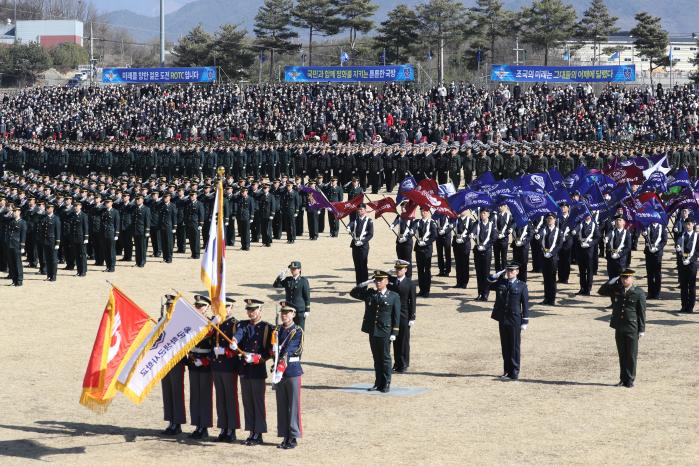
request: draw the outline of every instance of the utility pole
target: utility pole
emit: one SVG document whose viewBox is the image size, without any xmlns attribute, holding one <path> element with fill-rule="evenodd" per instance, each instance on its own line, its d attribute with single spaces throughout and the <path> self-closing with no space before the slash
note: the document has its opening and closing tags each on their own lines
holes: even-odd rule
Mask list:
<svg viewBox="0 0 699 466">
<path fill-rule="evenodd" d="M 515 51 L 516 56 L 515 59 L 515 65 L 520 65 L 519 54 L 519 53 L 524 51 L 524 49 L 519 47 L 519 40 L 517 35 L 516 37 L 516 41 L 515 48 L 512 50 Z"/>
<path fill-rule="evenodd" d="M 90 77 L 90 86 L 92 86 L 93 82 L 94 70 L 95 66 L 94 65 L 94 43 L 93 24 L 94 23 L 90 22 Z"/>
<path fill-rule="evenodd" d="M 162 68 L 165 64 L 165 9 L 164 0 L 160 0 L 160 65 Z"/>
</svg>

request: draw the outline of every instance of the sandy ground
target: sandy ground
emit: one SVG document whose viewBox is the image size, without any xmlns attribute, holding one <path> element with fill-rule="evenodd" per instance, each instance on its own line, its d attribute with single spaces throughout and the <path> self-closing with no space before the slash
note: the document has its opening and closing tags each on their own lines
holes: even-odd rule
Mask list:
<svg viewBox="0 0 699 466">
<path fill-rule="evenodd" d="M 0 287 L 0 334 L 4 355 L 0 368 L 0 461 L 3 465 L 39 461 L 79 464 L 133 464 L 238 461 L 259 461 L 282 464 L 317 463 L 330 464 L 577 463 L 610 464 L 696 463 L 699 455 L 698 379 L 693 368 L 699 352 L 697 316 L 678 314 L 679 296 L 672 254 L 665 254 L 663 300 L 649 303 L 647 332 L 640 345 L 637 385 L 634 389 L 616 388 L 618 368 L 606 297 L 577 298 L 577 273 L 560 290 L 558 307 L 536 305 L 543 298 L 540 275 L 530 281 L 533 317 L 524 338 L 521 380 L 515 384 L 494 378 L 502 372 L 497 324 L 489 318 L 492 303 L 475 302 L 475 276 L 466 291 L 450 288 L 455 278 L 435 278 L 432 297 L 418 301 L 417 322 L 413 331 L 411 373 L 394 376 L 393 388 L 420 388 L 426 391 L 413 396 L 372 395 L 360 390 L 341 391 L 350 385 L 373 382 L 371 358 L 366 335 L 360 332 L 363 305 L 348 296 L 354 280 L 348 235 L 329 239 L 327 230 L 317 242 L 301 238 L 292 247 L 283 241 L 265 249 L 256 243 L 248 253 L 228 248 L 228 289 L 239 295 L 261 297 L 270 303 L 263 312 L 267 321 L 274 318 L 273 300 L 282 297 L 271 285 L 277 273 L 292 259 L 300 259 L 312 287 L 313 311 L 308 321 L 304 357 L 303 422 L 305 435 L 296 451 L 277 450 L 275 402 L 272 392 L 268 392 L 267 407 L 269 429 L 264 447 L 189 442 L 185 434 L 174 440 L 157 435 L 164 426 L 159 385 L 140 407 L 119 396 L 105 415 L 96 415 L 78 404 L 83 374 L 107 296 L 109 278 L 152 315 L 158 316 L 160 296 L 175 288 L 189 295 L 200 290 L 199 262 L 178 254 L 171 266 L 152 259 L 144 269 L 119 264 L 116 274 L 105 274 L 93 268 L 85 279 L 74 278 L 71 272 L 60 271 L 57 283 L 49 283 L 29 270 L 23 288 Z M 379 220 L 370 253 L 370 268 L 389 268 L 395 252 L 392 232 Z M 646 285 L 641 251 L 635 253 L 632 265 L 640 271 L 639 284 Z M 243 317 L 242 305 L 236 304 L 236 316 Z"/>
</svg>

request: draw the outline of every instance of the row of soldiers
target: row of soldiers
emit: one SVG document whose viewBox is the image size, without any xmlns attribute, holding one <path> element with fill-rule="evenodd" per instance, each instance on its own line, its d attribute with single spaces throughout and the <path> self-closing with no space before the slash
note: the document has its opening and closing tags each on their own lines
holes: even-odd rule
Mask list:
<svg viewBox="0 0 699 466">
<path fill-rule="evenodd" d="M 11 140 L 0 144 L 0 171 L 6 168 L 19 172 L 30 169 L 54 176 L 65 171 L 86 176 L 91 172 L 104 173 L 116 176 L 126 173 L 146 178 L 152 175 L 164 176 L 170 179 L 177 177 L 212 177 L 221 165 L 234 180 L 246 177 L 276 179 L 284 175 L 314 179 L 321 175 L 327 180 L 334 175 L 343 186 L 356 177 L 363 188 L 371 187 L 373 194 L 384 188 L 390 193 L 400 181 L 411 173 L 416 179 L 433 178 L 441 184 L 451 181 L 456 188 L 470 183 L 476 177 L 490 170 L 497 179 L 513 178 L 522 174 L 543 172 L 554 166 L 565 177 L 582 164 L 591 169 L 601 169 L 616 157 L 623 161 L 637 156 L 648 157 L 666 154 L 671 168 L 687 167 L 691 176 L 696 176 L 699 160 L 699 144 L 622 142 L 618 143 L 513 143 L 503 142 L 487 144 L 478 142 L 402 145 L 361 145 L 313 143 L 259 143 L 255 142 L 233 143 L 178 144 L 172 143 L 76 143 Z"/>
<path fill-rule="evenodd" d="M 57 265 L 64 264 L 66 270 L 77 270 L 76 276 L 86 276 L 88 258 L 98 267 L 105 266 L 105 271 L 114 272 L 118 255 L 124 263 L 134 261 L 138 267 L 145 267 L 149 246 L 153 256 L 171 264 L 174 252 L 185 253 L 188 242 L 191 258 L 200 258 L 202 243 L 207 244 L 216 188 L 211 179 L 200 184 L 197 180 L 178 178 L 169 183 L 162 179 L 140 180 L 134 177 L 81 177 L 64 175 L 53 178 L 32 173 L 22 176 L 8 173 L 0 181 L 0 272 L 10 268 L 5 254 L 12 207 L 18 208 L 25 232 L 19 254 L 26 255 L 27 266 L 47 275 L 47 280 L 55 281 Z M 259 242 L 268 247 L 285 233 L 287 243 L 294 243 L 298 234 L 302 236 L 307 225 L 310 240 L 316 240 L 328 227 L 331 237 L 337 236 L 340 222 L 332 214 L 322 210 L 309 208 L 313 202 L 312 197 L 302 191 L 300 179 L 292 180 L 285 177 L 266 183 L 253 179 L 225 180 L 223 209 L 227 244 L 234 247 L 238 237 L 243 251 L 249 250 L 251 242 Z M 320 189 L 331 203 L 344 200 L 345 192 L 353 198 L 364 193 L 356 178 L 343 188 L 333 176 L 326 184 L 321 176 L 307 183 L 308 187 Z M 12 260 L 16 270 L 14 284 L 21 287 L 23 279 L 23 263 Z"/>
</svg>

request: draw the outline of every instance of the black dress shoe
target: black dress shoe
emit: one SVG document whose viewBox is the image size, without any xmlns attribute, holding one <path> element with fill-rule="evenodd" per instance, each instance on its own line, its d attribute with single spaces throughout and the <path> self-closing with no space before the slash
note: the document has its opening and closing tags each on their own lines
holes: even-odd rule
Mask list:
<svg viewBox="0 0 699 466">
<path fill-rule="evenodd" d="M 284 446 L 283 448 L 288 449 L 292 449 L 296 448 L 297 444 L 297 440 L 295 438 L 291 438 L 287 443 L 285 448 Z"/>
<path fill-rule="evenodd" d="M 632 388 L 634 387 L 634 383 L 633 382 L 629 382 L 623 385 L 627 388 Z"/>
<path fill-rule="evenodd" d="M 262 435 L 258 433 L 252 439 L 251 438 L 250 445 L 262 445 L 263 443 L 263 439 Z"/>
<path fill-rule="evenodd" d="M 243 444 L 248 446 L 252 444 L 251 443 L 253 439 L 255 434 L 254 433 L 250 433 L 250 434 L 246 440 L 242 442 Z"/>
<path fill-rule="evenodd" d="M 227 434 L 225 430 L 222 430 L 216 439 L 215 442 L 226 442 L 227 440 Z"/>
<path fill-rule="evenodd" d="M 379 390 L 383 393 L 389 393 L 390 391 L 390 384 L 388 384 L 386 385 Z"/>
<path fill-rule="evenodd" d="M 373 386 L 367 389 L 367 391 L 371 391 L 370 392 L 374 391 L 378 391 L 380 389 L 375 385 L 373 385 Z"/>
<path fill-rule="evenodd" d="M 284 438 L 284 440 L 276 447 L 282 449 L 287 449 L 287 447 L 289 440 L 288 438 Z"/>
<path fill-rule="evenodd" d="M 625 385 L 624 382 L 621 381 L 616 384 L 615 383 L 615 387 L 621 387 Z"/>
<path fill-rule="evenodd" d="M 203 436 L 203 429 L 198 428 L 188 436 L 190 437 L 188 438 L 197 439 L 201 439 Z"/>
</svg>

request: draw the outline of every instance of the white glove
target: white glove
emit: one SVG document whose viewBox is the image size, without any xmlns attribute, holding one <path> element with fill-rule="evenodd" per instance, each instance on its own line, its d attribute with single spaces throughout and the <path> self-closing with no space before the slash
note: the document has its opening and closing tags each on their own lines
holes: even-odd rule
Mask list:
<svg viewBox="0 0 699 466">
<path fill-rule="evenodd" d="M 550 253 L 545 253 L 544 256 L 546 258 L 551 258 L 552 256 L 552 254 Z"/>
<path fill-rule="evenodd" d="M 684 259 L 686 260 L 683 260 L 683 265 L 689 265 L 690 261 L 688 259 Z"/>
<path fill-rule="evenodd" d="M 59 250 L 59 245 L 55 245 L 54 248 L 55 250 Z"/>
<path fill-rule="evenodd" d="M 115 238 L 115 241 L 117 241 L 119 240 L 119 236 L 115 236 L 114 240 Z"/>
<path fill-rule="evenodd" d="M 683 249 L 679 246 L 677 246 L 676 249 L 677 252 L 681 252 L 682 250 Z"/>
<path fill-rule="evenodd" d="M 278 384 L 282 379 L 283 373 L 278 371 L 275 371 L 273 376 L 272 379 L 272 383 L 274 384 Z"/>
<path fill-rule="evenodd" d="M 150 233 L 146 233 L 145 236 L 146 238 L 150 237 Z"/>
<path fill-rule="evenodd" d="M 307 310 L 305 313 L 305 318 L 307 319 L 310 314 L 310 310 Z"/>
<path fill-rule="evenodd" d="M 519 240 L 515 242 L 516 246 L 521 247 L 523 243 L 521 242 L 523 241 L 519 241 Z"/>
<path fill-rule="evenodd" d="M 609 283 L 610 285 L 616 283 L 619 279 L 621 277 L 617 276 L 609 280 Z"/>
<path fill-rule="evenodd" d="M 364 245 L 363 241 L 355 241 L 355 246 L 360 247 Z"/>
<path fill-rule="evenodd" d="M 455 240 L 457 244 L 462 244 L 464 243 L 464 239 L 459 237 Z"/>
<path fill-rule="evenodd" d="M 88 240 L 84 240 L 83 243 L 84 244 L 88 244 Z"/>
<path fill-rule="evenodd" d="M 23 247 L 21 250 L 21 254 L 24 254 L 25 253 L 25 249 Z"/>
<path fill-rule="evenodd" d="M 347 232 L 351 234 L 352 233 L 352 229 L 348 227 L 346 227 Z"/>
<path fill-rule="evenodd" d="M 234 351 L 236 351 L 238 348 L 237 342 L 234 340 L 229 344 L 229 348 Z"/>
<path fill-rule="evenodd" d="M 590 246 L 591 245 L 587 242 L 583 242 L 581 245 L 581 247 L 585 248 L 589 248 Z"/>
<path fill-rule="evenodd" d="M 504 235 L 505 234 L 502 233 L 498 234 L 498 238 L 501 239 L 505 238 L 504 237 Z"/>
<path fill-rule="evenodd" d="M 404 243 L 407 242 L 407 238 L 406 238 L 402 236 L 398 239 L 399 244 L 400 243 Z"/>
<path fill-rule="evenodd" d="M 504 269 L 494 274 L 494 278 L 496 278 L 496 279 L 503 275 L 505 273 L 506 269 Z"/>
<path fill-rule="evenodd" d="M 293 217 L 296 218 L 297 216 L 297 214 L 294 214 Z M 349 232 L 349 229 L 348 230 Z"/>
<path fill-rule="evenodd" d="M 654 247 L 650 247 L 650 252 L 652 253 L 656 253 L 658 250 L 658 248 L 653 246 Z"/>
<path fill-rule="evenodd" d="M 273 216 L 270 216 L 269 219 L 272 220 L 273 220 Z"/>
<path fill-rule="evenodd" d="M 359 284 L 360 287 L 366 287 L 373 283 L 373 279 L 369 279 Z"/>
<path fill-rule="evenodd" d="M 221 320 L 219 316 L 217 315 L 215 316 L 214 316 L 212 320 L 211 319 L 212 324 L 217 325 L 219 324 Z"/>
<path fill-rule="evenodd" d="M 176 233 L 176 229 L 173 229 L 172 232 L 174 235 Z"/>
<path fill-rule="evenodd" d="M 644 336 L 645 334 L 644 332 L 640 332 L 639 334 L 639 338 Z"/>
<path fill-rule="evenodd" d="M 420 241 L 419 240 L 418 245 L 422 247 L 426 246 L 426 242 L 424 241 Z"/>
<path fill-rule="evenodd" d="M 538 233 L 534 235 L 535 239 L 538 240 L 540 239 L 540 235 Z"/>
<path fill-rule="evenodd" d="M 394 224 L 389 228 L 393 231 L 395 231 L 395 230 L 398 226 L 398 224 Z"/>
<path fill-rule="evenodd" d="M 476 235 L 472 233 L 470 234 L 469 235 L 471 239 L 475 239 L 476 237 Z"/>
<path fill-rule="evenodd" d="M 521 330 L 524 331 L 527 329 L 528 325 L 526 324 L 522 324 L 521 326 Z"/>
<path fill-rule="evenodd" d="M 481 245 L 478 245 L 477 249 L 480 251 L 484 251 L 485 249 L 485 247 Z"/>
<path fill-rule="evenodd" d="M 415 323 L 415 320 L 410 320 L 408 324 L 410 326 L 408 327 L 412 327 Z"/>
<path fill-rule="evenodd" d="M 194 361 L 194 365 L 197 367 L 201 367 L 203 364 L 200 359 L 195 359 Z"/>
<path fill-rule="evenodd" d="M 225 349 L 222 347 L 216 346 L 215 348 L 214 346 L 214 351 L 215 355 L 219 356 L 225 354 Z"/>
<path fill-rule="evenodd" d="M 607 244 L 609 240 L 608 237 L 605 236 L 603 239 L 603 241 L 606 245 Z"/>
<path fill-rule="evenodd" d="M 615 252 L 616 253 L 614 253 L 610 256 L 614 259 L 618 259 L 620 256 L 619 254 Z"/>
<path fill-rule="evenodd" d="M 202 226 L 198 226 L 198 230 L 202 230 Z M 252 219 L 251 222 L 252 224 Z"/>
<path fill-rule="evenodd" d="M 446 231 L 445 229 L 441 229 L 439 232 L 439 233 L 441 236 L 445 235 Z"/>
<path fill-rule="evenodd" d="M 392 342 L 396 340 L 396 336 L 395 335 L 391 335 L 389 339 Z"/>
</svg>

